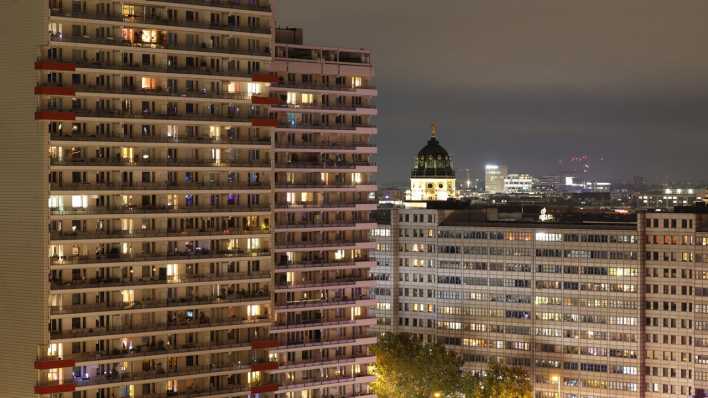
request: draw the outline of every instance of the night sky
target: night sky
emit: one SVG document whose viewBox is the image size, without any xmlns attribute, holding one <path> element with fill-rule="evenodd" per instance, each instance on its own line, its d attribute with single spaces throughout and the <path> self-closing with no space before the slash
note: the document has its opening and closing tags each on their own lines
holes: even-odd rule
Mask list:
<svg viewBox="0 0 708 398">
<path fill-rule="evenodd" d="M 708 0 L 579 1 L 551 0 L 274 0 L 279 26 L 303 27 L 306 44 L 372 49 L 376 72 L 376 84 L 379 90 L 378 105 L 379 185 L 406 182 L 415 154 L 429 137 L 431 121 L 438 121 L 440 140 L 453 156 L 459 179 L 469 167 L 474 175 L 482 175 L 484 162 L 506 163 L 512 172 L 527 172 L 536 175 L 558 174 L 558 161 L 574 154 L 589 154 L 596 177 L 616 181 L 638 175 L 656 183 L 671 180 L 708 181 L 708 32 Z"/>
</svg>

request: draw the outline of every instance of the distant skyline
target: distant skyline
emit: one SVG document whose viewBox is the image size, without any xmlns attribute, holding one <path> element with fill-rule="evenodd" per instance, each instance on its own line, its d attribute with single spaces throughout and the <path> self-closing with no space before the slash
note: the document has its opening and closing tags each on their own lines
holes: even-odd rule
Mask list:
<svg viewBox="0 0 708 398">
<path fill-rule="evenodd" d="M 432 120 L 438 123 L 441 143 L 450 151 L 459 174 L 469 167 L 479 177 L 486 162 L 505 163 L 510 170 L 542 175 L 557 173 L 559 160 L 578 152 L 605 159 L 595 170 L 606 179 L 628 179 L 637 174 L 655 183 L 670 180 L 705 180 L 702 166 L 708 145 L 708 55 L 702 46 L 708 36 L 708 2 L 695 0 L 668 2 L 659 0 L 618 2 L 606 0 L 592 2 L 483 0 L 451 0 L 438 4 L 422 0 L 356 1 L 303 0 L 293 1 L 275 0 L 281 26 L 303 27 L 308 44 L 372 48 L 377 75 L 379 144 L 380 186 L 405 181 L 418 150 L 426 143 Z"/>
</svg>

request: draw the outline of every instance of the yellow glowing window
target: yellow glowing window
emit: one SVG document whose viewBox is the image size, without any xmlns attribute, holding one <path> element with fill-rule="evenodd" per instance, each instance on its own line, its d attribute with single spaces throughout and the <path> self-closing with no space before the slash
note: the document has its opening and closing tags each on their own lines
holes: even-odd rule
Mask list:
<svg viewBox="0 0 708 398">
<path fill-rule="evenodd" d="M 291 104 L 292 105 L 297 104 L 297 93 L 293 92 L 288 92 L 287 95 L 287 104 Z"/>
<path fill-rule="evenodd" d="M 87 208 L 88 206 L 88 197 L 85 195 L 73 195 L 72 198 L 72 208 Z"/>
<path fill-rule="evenodd" d="M 157 31 L 155 30 L 143 30 L 141 33 L 141 41 L 144 43 L 157 43 Z"/>
<path fill-rule="evenodd" d="M 353 76 L 351 79 L 353 89 L 354 88 L 361 87 L 362 85 L 362 78 L 358 76 Z"/>
<path fill-rule="evenodd" d="M 249 384 L 256 384 L 260 382 L 261 378 L 261 373 L 258 371 L 252 372 L 254 371 L 249 371 L 247 375 L 247 379 Z"/>
<path fill-rule="evenodd" d="M 156 80 L 153 78 L 146 77 L 142 77 L 141 82 L 141 88 L 144 89 L 156 89 Z"/>
<path fill-rule="evenodd" d="M 250 82 L 247 85 L 247 90 L 249 95 L 256 95 L 261 94 L 262 90 L 262 87 L 260 83 Z"/>
<path fill-rule="evenodd" d="M 237 83 L 235 82 L 229 82 L 227 85 L 227 92 L 230 93 L 235 93 L 239 91 L 238 88 L 239 87 Z"/>
<path fill-rule="evenodd" d="M 122 15 L 125 17 L 130 17 L 135 16 L 135 6 L 133 5 L 123 5 L 122 8 Z"/>
<path fill-rule="evenodd" d="M 304 92 L 301 96 L 301 102 L 304 104 L 311 104 L 314 102 L 314 98 L 313 94 L 305 93 Z"/>
<path fill-rule="evenodd" d="M 362 177 L 361 173 L 352 173 L 352 181 L 354 184 L 358 184 L 362 182 Z"/>
<path fill-rule="evenodd" d="M 126 290 L 122 290 L 121 293 L 122 300 L 123 304 L 133 304 L 134 302 L 134 290 L 130 289 Z"/>
</svg>

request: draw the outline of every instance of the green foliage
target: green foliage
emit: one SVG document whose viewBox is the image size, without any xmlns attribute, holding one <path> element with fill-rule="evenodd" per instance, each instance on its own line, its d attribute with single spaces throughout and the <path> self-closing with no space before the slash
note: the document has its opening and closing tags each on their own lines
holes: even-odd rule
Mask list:
<svg viewBox="0 0 708 398">
<path fill-rule="evenodd" d="M 406 334 L 393 334 L 389 333 L 380 337 L 378 343 L 372 348 L 377 357 L 374 373 L 377 377 L 371 386 L 379 398 L 426 398 L 437 397 L 456 398 L 460 397 L 471 398 L 531 398 L 531 384 L 523 370 L 516 368 L 511 368 L 496 364 L 490 364 L 489 369 L 484 376 L 478 376 L 460 371 L 463 361 L 457 354 L 447 351 L 441 344 L 423 344 L 415 338 Z"/>
</svg>

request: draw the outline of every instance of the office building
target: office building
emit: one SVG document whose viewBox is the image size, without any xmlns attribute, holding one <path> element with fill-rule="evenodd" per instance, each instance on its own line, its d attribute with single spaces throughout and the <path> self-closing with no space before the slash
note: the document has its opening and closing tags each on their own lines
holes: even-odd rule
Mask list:
<svg viewBox="0 0 708 398">
<path fill-rule="evenodd" d="M 508 173 L 507 167 L 503 165 L 487 164 L 485 167 L 485 192 L 490 194 L 503 193 L 504 191 L 504 181 Z"/>
<path fill-rule="evenodd" d="M 504 193 L 528 193 L 533 192 L 538 180 L 531 176 L 527 174 L 508 174 L 504 179 Z"/>
<path fill-rule="evenodd" d="M 55 398 L 250 397 L 304 398 L 370 396 L 368 365 L 374 361 L 368 347 L 376 341 L 366 331 L 375 320 L 369 314 L 369 233 L 376 166 L 372 163 L 375 107 L 371 55 L 367 50 L 304 46 L 300 30 L 276 30 L 275 18 L 268 0 L 136 0 L 117 2 L 94 0 L 53 0 L 3 3 L 5 28 L 16 33 L 3 49 L 14 58 L 4 73 L 3 118 L 8 129 L 0 138 L 3 149 L 1 221 L 7 227 L 0 264 L 3 285 L 0 300 L 5 316 L 0 333 L 7 346 L 3 353 L 3 397 L 45 396 Z"/>
<path fill-rule="evenodd" d="M 553 216 L 553 222 L 541 222 L 539 216 L 548 212 L 520 213 L 520 209 L 490 208 L 461 208 L 453 203 L 431 204 L 426 208 L 401 208 L 386 210 L 374 235 L 377 241 L 376 262 L 378 330 L 413 333 L 425 341 L 437 341 L 463 356 L 466 370 L 482 370 L 490 360 L 525 368 L 533 382 L 535 398 L 564 397 L 702 397 L 708 387 L 708 340 L 704 335 L 708 325 L 708 272 L 704 270 L 708 257 L 708 207 L 678 208 L 671 212 L 650 212 L 629 216 L 577 214 L 567 213 Z"/>
</svg>

